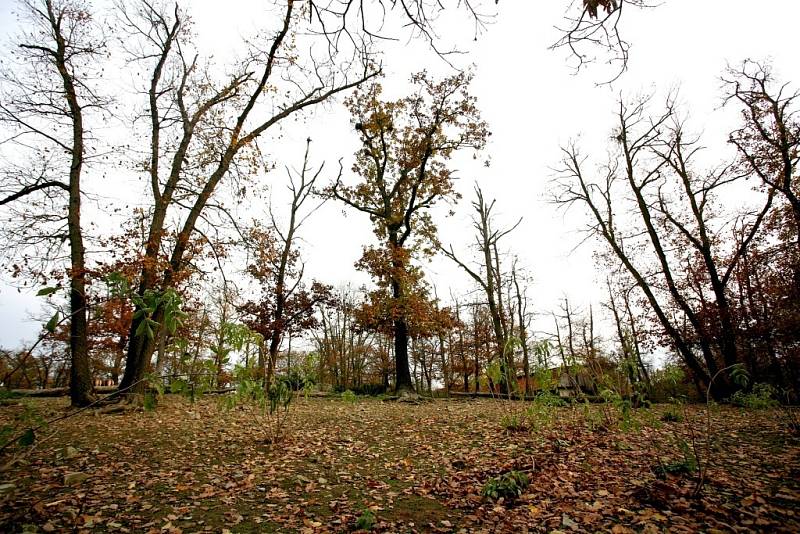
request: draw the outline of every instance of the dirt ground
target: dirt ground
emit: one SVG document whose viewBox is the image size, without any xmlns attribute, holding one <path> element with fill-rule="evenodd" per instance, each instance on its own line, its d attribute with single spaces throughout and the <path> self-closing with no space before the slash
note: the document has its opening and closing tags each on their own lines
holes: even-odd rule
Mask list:
<svg viewBox="0 0 800 534">
<path fill-rule="evenodd" d="M 709 425 L 704 406 L 639 408 L 626 417 L 618 408 L 606 405 L 550 407 L 528 403 L 485 400 L 438 400 L 417 405 L 369 399 L 296 399 L 289 408 L 285 440 L 269 444 L 270 422 L 256 406 L 225 407 L 220 399 L 207 398 L 195 403 L 177 396 L 164 396 L 155 411 L 96 415 L 91 410 L 42 428 L 31 446 L 8 449 L 0 460 L 0 532 L 347 532 L 365 529 L 380 532 L 729 532 L 733 531 L 800 532 L 800 439 L 788 429 L 785 413 L 779 410 L 748 411 L 731 407 L 713 407 Z M 30 399 L 22 405 L 0 405 L 0 424 L 16 428 L 65 413 L 65 399 Z M 524 474 L 530 483 L 515 497 L 493 499 L 481 495 L 488 482 L 512 470 Z M 701 493 L 695 496 L 700 471 L 706 473 Z M 671 410 L 679 421 L 663 416 Z"/>
</svg>

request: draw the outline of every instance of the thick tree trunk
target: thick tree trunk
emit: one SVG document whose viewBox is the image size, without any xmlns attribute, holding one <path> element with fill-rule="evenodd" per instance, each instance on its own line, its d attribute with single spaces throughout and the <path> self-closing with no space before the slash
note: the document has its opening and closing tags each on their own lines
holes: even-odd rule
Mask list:
<svg viewBox="0 0 800 534">
<path fill-rule="evenodd" d="M 398 394 L 402 392 L 414 392 L 414 387 L 409 368 L 408 343 L 408 328 L 404 317 L 394 320 L 394 338 L 395 360 L 395 371 L 396 377 L 395 386 L 395 390 Z"/>
<path fill-rule="evenodd" d="M 407 319 L 401 315 L 393 320 L 395 359 L 395 391 L 399 394 L 403 392 L 414 392 L 414 386 L 409 368 L 408 343 L 409 339 Z M 395 303 L 399 303 L 404 296 L 402 276 L 405 270 L 401 260 L 393 259 L 393 269 L 396 271 L 391 281 L 392 295 Z M 402 247 L 398 243 L 398 237 L 396 232 L 390 232 L 389 239 L 390 250 Z"/>
<path fill-rule="evenodd" d="M 70 305 L 73 312 L 70 325 L 70 346 L 71 360 L 70 383 L 70 396 L 72 405 L 78 407 L 85 406 L 95 401 L 92 377 L 89 363 L 88 350 L 85 288 L 83 276 L 72 278 L 70 285 Z"/>
<path fill-rule="evenodd" d="M 136 331 L 144 318 L 138 317 L 132 321 L 130 340 L 126 357 L 126 362 L 125 369 L 122 380 L 119 387 L 120 391 L 126 394 L 143 394 L 146 387 L 144 377 L 149 367 L 150 360 L 155 348 L 155 341 L 145 335 L 136 335 Z M 161 320 L 158 311 L 154 318 L 157 322 Z"/>
</svg>

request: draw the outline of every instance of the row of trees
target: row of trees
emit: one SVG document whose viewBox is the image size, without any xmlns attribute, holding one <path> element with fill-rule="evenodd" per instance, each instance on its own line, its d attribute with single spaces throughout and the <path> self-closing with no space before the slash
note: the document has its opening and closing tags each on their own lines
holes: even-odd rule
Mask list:
<svg viewBox="0 0 800 534">
<path fill-rule="evenodd" d="M 651 98 L 618 106 L 610 159 L 593 167 L 575 144 L 566 146 L 556 200 L 566 206 L 581 206 L 590 216 L 587 231 L 605 243 L 600 264 L 611 273 L 609 289 L 615 312 L 622 301 L 643 312 L 639 335 L 649 331 L 649 337 L 676 354 L 702 392 L 709 388 L 715 399 L 725 399 L 737 388 L 729 371 L 742 365 L 753 380 L 773 383 L 796 397 L 800 387 L 798 380 L 798 240 L 800 225 L 797 172 L 800 125 L 797 120 L 797 93 L 774 79 L 767 65 L 747 61 L 737 70 L 730 70 L 725 78 L 726 104 L 741 110 L 741 124 L 726 139 L 736 151 L 729 160 L 716 167 L 702 168 L 697 161 L 702 147 L 670 96 L 662 110 L 653 113 Z M 639 338 L 629 330 L 632 340 Z"/>
<path fill-rule="evenodd" d="M 373 18 L 388 6 L 436 49 L 432 24 L 445 4 L 421 2 L 278 2 L 260 37 L 248 43 L 234 66 L 222 75 L 196 45 L 188 14 L 177 4 L 143 1 L 117 6 L 102 20 L 79 0 L 25 0 L 20 4 L 27 23 L 12 65 L 4 68 L 0 119 L 6 127 L 2 197 L 7 223 L 3 230 L 15 277 L 64 280 L 68 305 L 48 322 L 48 342 L 66 344 L 73 405 L 94 403 L 92 374 L 107 373 L 128 393 L 144 389 L 148 373 L 210 374 L 215 385 L 225 384 L 234 352 L 267 383 L 277 370 L 282 342 L 309 332 L 317 346 L 318 375 L 341 387 L 377 379 L 404 394 L 435 384 L 477 386 L 484 368 L 498 366 L 490 385 L 505 393 L 543 366 L 551 365 L 541 344 L 531 342 L 531 312 L 522 270 L 501 243 L 517 225 L 498 228 L 491 203 L 478 188 L 474 202 L 475 259 L 461 257 L 437 238 L 433 207 L 458 200 L 450 161 L 459 150 L 482 150 L 490 134 L 468 89 L 472 75 L 462 72 L 438 81 L 423 72 L 412 77 L 409 95 L 393 102 L 382 99 Z M 611 160 L 591 171 L 576 145 L 566 146 L 558 203 L 587 207 L 591 231 L 608 245 L 600 260 L 609 273 L 607 307 L 616 327 L 616 348 L 601 350 L 591 313 L 579 329 L 567 302 L 551 336 L 561 365 L 606 368 L 611 358 L 625 363 L 630 383 L 649 382 L 644 352 L 658 342 L 677 354 L 698 386 L 723 399 L 737 387 L 724 371 L 743 363 L 753 377 L 798 391 L 795 308 L 800 285 L 800 211 L 795 174 L 798 137 L 794 95 L 775 85 L 766 66 L 747 63 L 728 80 L 728 101 L 743 109 L 742 126 L 729 137 L 738 155 L 720 168 L 697 172 L 694 160 L 699 147 L 669 100 L 663 113 L 650 117 L 647 100 L 619 107 Z M 270 208 L 263 222 L 245 226 L 229 205 L 246 197 L 253 177 L 269 170 L 262 157 L 269 148 L 270 132 L 289 118 L 344 93 L 361 145 L 352 167 L 326 186 L 317 183 L 324 167 L 311 168 L 307 149 L 301 170 L 289 172 L 290 205 L 285 224 Z M 322 282 L 306 280 L 296 236 L 317 201 L 331 200 L 368 216 L 378 244 L 366 246 L 357 267 L 370 275 L 376 286 L 363 299 L 339 294 Z M 148 181 L 145 206 L 122 220 L 123 234 L 105 237 L 86 232 L 81 217 L 85 175 L 113 168 L 103 161 L 109 154 L 132 162 L 129 167 Z M 444 307 L 422 274 L 422 266 L 438 251 L 454 261 L 475 284 L 475 292 Z M 617 23 L 627 2 L 584 1 L 564 43 L 572 50 Z M 103 93 L 104 71 L 113 61 L 135 67 L 145 80 L 130 103 Z M 222 264 L 242 250 L 247 250 L 248 299 L 240 299 Z M 726 192 L 755 181 L 760 204 L 735 212 L 727 209 Z M 202 291 L 208 264 L 216 264 L 224 281 L 212 299 Z M 112 146 L 97 133 L 105 123 L 127 141 Z M 479 28 L 487 20 L 470 2 L 458 3 Z M 87 262 L 87 239 L 107 252 Z M 10 369 L 27 367 L 32 352 L 19 354 Z M 106 39 L 109 20 L 120 43 Z M 624 62 L 628 50 L 616 33 Z"/>
</svg>

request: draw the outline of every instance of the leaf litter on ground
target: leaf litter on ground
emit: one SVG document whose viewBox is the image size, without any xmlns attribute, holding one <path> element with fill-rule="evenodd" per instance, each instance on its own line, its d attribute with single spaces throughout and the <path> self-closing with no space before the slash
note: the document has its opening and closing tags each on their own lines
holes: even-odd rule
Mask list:
<svg viewBox="0 0 800 534">
<path fill-rule="evenodd" d="M 0 475 L 0 532 L 197 532 L 352 532 L 364 526 L 375 532 L 647 532 L 800 532 L 800 450 L 798 439 L 784 425 L 779 411 L 715 407 L 711 415 L 712 440 L 705 442 L 706 407 L 689 407 L 682 422 L 659 423 L 664 407 L 636 410 L 634 428 L 598 424 L 600 406 L 553 408 L 546 425 L 533 420 L 524 429 L 506 433 L 500 420 L 511 411 L 525 417 L 524 403 L 486 400 L 442 400 L 419 404 L 388 403 L 369 398 L 352 404 L 325 398 L 300 399 L 291 406 L 288 435 L 282 443 L 270 444 L 255 407 L 240 406 L 229 411 L 210 399 L 192 404 L 180 397 L 165 396 L 156 411 L 93 416 L 89 411 L 61 422 L 48 441 L 23 452 Z M 701 465 L 709 467 L 701 495 L 694 496 L 697 472 L 659 472 L 658 466 L 676 465 L 685 459 L 679 443 L 690 443 L 693 437 Z M 523 473 L 529 482 L 516 497 L 492 499 L 481 495 L 487 480 L 512 472 Z M 64 408 L 65 399 L 37 399 L 30 406 L 44 414 Z M 0 420 L 12 419 L 14 407 L 2 407 Z"/>
</svg>

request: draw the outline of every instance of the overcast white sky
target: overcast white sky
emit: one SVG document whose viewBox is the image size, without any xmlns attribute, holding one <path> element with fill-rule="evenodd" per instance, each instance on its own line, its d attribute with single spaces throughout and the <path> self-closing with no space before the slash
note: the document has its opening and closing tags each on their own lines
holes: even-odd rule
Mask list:
<svg viewBox="0 0 800 534">
<path fill-rule="evenodd" d="M 727 63 L 736 64 L 745 58 L 770 59 L 780 80 L 800 83 L 800 62 L 796 61 L 799 3 L 785 0 L 763 0 L 757 3 L 743 0 L 666 0 L 654 10 L 627 13 L 621 29 L 632 45 L 628 71 L 612 85 L 596 85 L 608 75 L 600 66 L 575 74 L 565 53 L 546 49 L 559 36 L 553 26 L 561 21 L 567 1 L 500 1 L 497 21 L 472 46 L 470 54 L 458 60 L 461 65 L 473 63 L 477 71 L 472 90 L 493 133 L 487 152 L 493 162 L 487 169 L 465 157 L 458 160 L 459 189 L 465 195 L 452 218 L 439 220 L 441 240 L 460 248 L 472 238 L 469 221 L 473 182 L 477 181 L 489 198 L 496 198 L 500 220 L 512 223 L 523 216 L 523 222 L 506 242 L 535 279 L 530 291 L 536 311 L 546 313 L 556 308 L 558 299 L 568 295 L 574 304 L 585 306 L 602 298 L 603 289 L 593 265 L 590 245 L 573 250 L 582 239 L 578 212 L 566 217 L 548 202 L 548 184 L 559 161 L 559 146 L 579 135 L 585 152 L 603 157 L 612 125 L 614 104 L 618 96 L 652 92 L 662 95 L 671 88 L 680 87 L 681 100 L 695 128 L 703 131 L 709 161 L 723 160 L 731 154 L 724 141 L 737 116 L 729 109 L 721 109 L 720 77 Z M 365 281 L 353 271 L 363 243 L 372 237 L 367 217 L 355 212 L 342 219 L 342 206 L 328 204 L 319 211 L 303 230 L 308 271 L 312 276 L 336 285 L 351 280 Z M 313 138 L 312 157 L 316 163 L 326 161 L 332 175 L 339 157 L 350 158 L 357 142 L 346 114 L 333 105 L 282 131 L 283 138 L 276 144 L 262 143 L 278 164 L 299 164 L 306 137 Z M 247 34 L 263 15 L 258 1 L 228 0 L 222 9 L 219 1 L 195 0 L 183 4 L 190 7 L 203 48 L 212 50 L 221 62 L 237 34 Z M 0 347 L 16 347 L 24 340 L 34 339 L 40 326 L 28 318 L 40 306 L 36 298 L 5 283 L 0 284 Z M 405 43 L 388 47 L 384 60 L 388 95 L 401 97 L 410 73 L 424 68 L 446 75 L 448 67 L 423 46 Z M 464 275 L 444 260 L 437 260 L 425 269 L 443 297 L 452 288 L 458 293 L 471 286 Z M 1 0 L 0 5 L 0 32 L 6 41 L 16 30 L 12 0 Z M 141 198 L 135 181 L 123 180 L 114 186 L 119 201 Z M 285 173 L 276 172 L 264 178 L 280 190 L 285 182 Z M 442 28 L 442 35 L 455 35 Z"/>
</svg>

